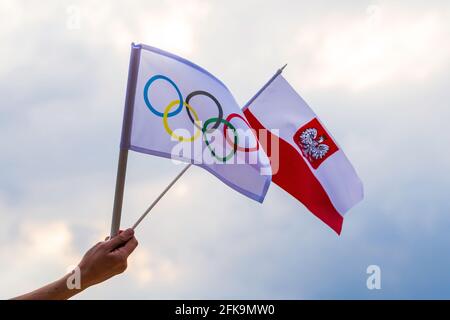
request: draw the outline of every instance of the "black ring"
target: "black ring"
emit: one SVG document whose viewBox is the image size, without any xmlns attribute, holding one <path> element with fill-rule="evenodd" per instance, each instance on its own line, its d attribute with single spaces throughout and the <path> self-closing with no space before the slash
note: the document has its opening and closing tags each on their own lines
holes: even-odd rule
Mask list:
<svg viewBox="0 0 450 320">
<path fill-rule="evenodd" d="M 190 99 L 197 95 L 203 95 L 209 97 L 217 105 L 219 112 L 217 119 L 215 123 L 211 128 L 206 131 L 210 133 L 217 129 L 221 123 L 223 119 L 223 110 L 219 102 L 213 95 L 208 92 L 199 90 L 200 91 L 195 91 L 191 93 L 187 96 L 185 100 L 188 105 L 190 100 Z M 198 125 L 194 120 L 189 109 L 186 106 L 186 110 L 190 120 L 198 129 L 202 130 L 202 126 Z"/>
</svg>

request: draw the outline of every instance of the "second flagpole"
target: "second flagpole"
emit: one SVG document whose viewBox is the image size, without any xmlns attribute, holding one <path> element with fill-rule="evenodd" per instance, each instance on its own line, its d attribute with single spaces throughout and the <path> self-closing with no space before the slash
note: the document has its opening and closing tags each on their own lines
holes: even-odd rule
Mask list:
<svg viewBox="0 0 450 320">
<path fill-rule="evenodd" d="M 185 166 L 185 167 L 160 194 L 147 209 L 140 217 L 132 227 L 133 231 L 134 230 L 153 208 L 160 200 L 169 190 L 185 172 L 190 168 L 192 164 L 189 164 Z"/>
</svg>

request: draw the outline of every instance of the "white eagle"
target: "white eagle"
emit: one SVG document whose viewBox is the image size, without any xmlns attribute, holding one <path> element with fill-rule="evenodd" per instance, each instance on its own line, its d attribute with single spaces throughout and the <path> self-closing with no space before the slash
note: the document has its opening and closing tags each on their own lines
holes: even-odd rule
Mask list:
<svg viewBox="0 0 450 320">
<path fill-rule="evenodd" d="M 323 136 L 317 137 L 317 130 L 314 128 L 307 128 L 300 136 L 300 142 L 302 150 L 305 156 L 311 160 L 317 160 L 321 159 L 326 155 L 329 150 L 329 146 L 323 143 L 327 137 Z"/>
</svg>

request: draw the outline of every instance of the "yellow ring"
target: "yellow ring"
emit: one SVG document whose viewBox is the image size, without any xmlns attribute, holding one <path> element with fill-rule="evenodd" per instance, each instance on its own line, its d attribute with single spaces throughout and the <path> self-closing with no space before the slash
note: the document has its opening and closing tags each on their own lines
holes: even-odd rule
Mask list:
<svg viewBox="0 0 450 320">
<path fill-rule="evenodd" d="M 178 100 L 174 100 L 166 107 L 163 116 L 163 124 L 166 131 L 170 136 L 177 140 L 181 142 L 191 142 L 195 141 L 199 136 L 200 138 L 201 131 L 197 128 L 195 128 L 197 132 L 195 134 L 188 138 L 174 134 L 168 124 L 168 115 L 170 111 L 175 105 L 179 105 L 180 101 Z M 192 113 L 194 117 L 195 122 L 199 124 L 200 121 L 196 112 L 190 105 L 183 101 L 183 105 L 187 107 Z"/>
</svg>

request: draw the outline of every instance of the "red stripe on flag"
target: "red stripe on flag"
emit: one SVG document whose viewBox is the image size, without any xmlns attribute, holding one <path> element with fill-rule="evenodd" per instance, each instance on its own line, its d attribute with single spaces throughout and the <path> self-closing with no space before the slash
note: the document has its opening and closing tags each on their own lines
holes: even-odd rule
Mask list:
<svg viewBox="0 0 450 320">
<path fill-rule="evenodd" d="M 259 141 L 272 161 L 277 159 L 272 159 L 271 148 L 271 139 L 279 139 L 278 170 L 272 177 L 272 181 L 290 194 L 302 203 L 315 215 L 334 230 L 337 234 L 341 233 L 343 218 L 335 208 L 326 192 L 318 180 L 311 171 L 302 155 L 290 144 L 282 139 L 275 136 L 268 130 L 267 139 Z M 259 139 L 259 130 L 266 129 L 247 108 L 244 113 L 252 128 L 255 129 Z M 276 171 L 276 166 L 272 164 L 274 171 Z"/>
</svg>

